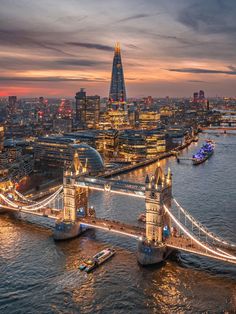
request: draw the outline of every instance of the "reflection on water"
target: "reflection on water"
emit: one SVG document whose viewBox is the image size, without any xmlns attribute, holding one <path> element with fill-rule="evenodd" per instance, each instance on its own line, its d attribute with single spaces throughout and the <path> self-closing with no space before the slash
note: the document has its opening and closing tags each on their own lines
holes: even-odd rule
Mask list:
<svg viewBox="0 0 236 314">
<path fill-rule="evenodd" d="M 6 216 L 0 216 L 0 313 L 189 313 L 233 313 L 236 308 L 236 267 L 188 254 L 179 253 L 162 265 L 143 268 L 136 262 L 136 242 L 132 239 L 100 231 L 90 230 L 82 236 L 71 241 L 55 243 L 49 231 L 16 221 Z M 215 154 L 204 164 L 194 167 L 190 161 L 181 161 L 178 165 L 173 157 L 160 163 L 166 168 L 171 167 L 173 174 L 173 193 L 179 202 L 210 229 L 230 240 L 236 241 L 235 227 L 236 215 L 236 194 L 235 190 L 236 178 L 235 156 L 236 152 L 236 137 L 228 135 L 214 138 L 216 145 Z M 95 191 L 90 194 L 90 204 L 95 206 L 98 216 L 137 224 L 137 217 L 144 209 L 144 200 Z M 78 267 L 82 260 L 93 255 L 107 246 L 113 246 L 117 252 L 115 256 L 92 273 L 88 274 L 79 271 Z M 120 176 L 121 179 L 139 182 L 144 182 L 145 174 L 154 172 L 156 163 L 145 168 Z M 201 146 L 201 142 L 192 145 L 182 154 L 189 157 Z"/>
</svg>

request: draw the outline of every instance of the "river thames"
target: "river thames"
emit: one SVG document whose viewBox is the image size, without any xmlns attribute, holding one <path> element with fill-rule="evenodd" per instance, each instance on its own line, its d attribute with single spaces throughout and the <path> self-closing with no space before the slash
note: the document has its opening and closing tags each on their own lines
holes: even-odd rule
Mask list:
<svg viewBox="0 0 236 314">
<path fill-rule="evenodd" d="M 177 254 L 160 266 L 142 267 L 136 261 L 136 243 L 134 239 L 94 230 L 88 230 L 84 235 L 70 241 L 57 243 L 53 240 L 51 231 L 18 221 L 4 215 L 0 217 L 0 313 L 91 313 L 232 313 L 236 313 L 236 267 L 213 260 L 183 253 Z M 210 136 L 216 143 L 215 154 L 206 162 L 198 166 L 193 166 L 190 161 L 182 161 L 178 164 L 173 157 L 160 163 L 164 168 L 171 167 L 173 174 L 173 194 L 179 202 L 212 231 L 236 243 L 236 135 Z M 98 216 L 137 224 L 137 217 L 144 209 L 144 200 L 94 191 L 90 194 L 90 204 L 94 206 Z M 78 267 L 83 258 L 90 257 L 107 246 L 113 246 L 117 252 L 112 259 L 90 274 L 78 271 Z M 123 179 L 143 183 L 146 174 L 155 172 L 156 164 L 119 176 Z M 201 145 L 206 135 L 201 135 L 199 142 L 193 144 L 181 154 L 184 156 L 191 156 Z"/>
</svg>

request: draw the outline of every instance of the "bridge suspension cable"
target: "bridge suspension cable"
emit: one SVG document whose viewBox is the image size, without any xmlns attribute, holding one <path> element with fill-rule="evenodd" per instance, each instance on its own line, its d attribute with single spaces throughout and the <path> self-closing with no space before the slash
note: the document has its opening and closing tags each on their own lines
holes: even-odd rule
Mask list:
<svg viewBox="0 0 236 314">
<path fill-rule="evenodd" d="M 32 205 L 24 206 L 22 206 L 13 202 L 6 197 L 2 194 L 0 194 L 0 198 L 2 198 L 8 205 L 13 207 L 14 208 L 22 209 L 26 211 L 36 211 L 44 207 L 45 207 L 57 197 L 62 190 L 64 188 L 61 186 L 58 190 L 49 197 L 46 199 L 40 202 L 36 203 Z"/>
<path fill-rule="evenodd" d="M 228 242 L 211 232 L 204 226 L 192 216 L 189 213 L 189 212 L 180 205 L 174 197 L 173 200 L 176 205 L 190 222 L 194 225 L 206 235 L 216 241 L 220 243 L 221 245 L 231 247 L 236 247 L 236 245 Z"/>
<path fill-rule="evenodd" d="M 63 186 L 62 185 L 59 189 L 47 198 L 41 201 L 31 205 L 25 206 L 24 205 L 24 209 L 29 209 L 37 207 L 42 205 L 45 206 L 47 205 L 57 197 L 59 193 L 63 190 Z"/>
<path fill-rule="evenodd" d="M 18 191 L 16 190 L 14 190 L 14 191 L 18 197 L 19 197 L 23 200 L 30 203 L 37 203 L 35 201 L 31 200 L 30 199 L 26 197 Z"/>
<path fill-rule="evenodd" d="M 207 245 L 202 242 L 189 232 L 177 218 L 171 212 L 167 207 L 168 206 L 164 205 L 164 208 L 169 216 L 172 220 L 182 231 L 185 235 L 186 235 L 194 242 L 199 246 L 207 251 L 212 253 L 214 255 L 225 259 L 228 261 L 232 260 L 235 261 L 236 261 L 236 257 L 225 252 L 221 250 L 221 252 L 218 251 L 218 247 L 217 250 L 214 250 L 214 248 L 209 246 L 207 243 Z M 221 253 L 222 252 L 224 253 Z"/>
</svg>

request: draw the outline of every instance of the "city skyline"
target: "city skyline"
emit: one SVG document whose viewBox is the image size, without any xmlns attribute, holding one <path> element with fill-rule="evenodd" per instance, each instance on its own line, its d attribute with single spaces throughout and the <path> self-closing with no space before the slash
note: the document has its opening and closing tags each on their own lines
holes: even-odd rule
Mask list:
<svg viewBox="0 0 236 314">
<path fill-rule="evenodd" d="M 37 4 L 24 0 L 20 2 L 3 0 L 1 4 L 0 43 L 1 48 L 0 69 L 0 96 L 16 95 L 20 96 L 68 96 L 73 97 L 75 91 L 84 86 L 90 93 L 108 97 L 110 84 L 113 53 L 113 48 L 116 41 L 121 43 L 127 93 L 129 97 L 140 97 L 151 95 L 155 97 L 172 96 L 191 96 L 195 90 L 205 89 L 207 96 L 236 96 L 234 90 L 236 71 L 234 49 L 236 45 L 235 35 L 236 27 L 234 16 L 236 12 L 236 3 L 231 0 L 226 2 L 209 0 L 182 0 L 177 3 L 172 1 L 147 1 L 142 0 L 134 1 L 92 1 L 88 2 L 68 0 L 50 1 L 45 0 Z"/>
</svg>

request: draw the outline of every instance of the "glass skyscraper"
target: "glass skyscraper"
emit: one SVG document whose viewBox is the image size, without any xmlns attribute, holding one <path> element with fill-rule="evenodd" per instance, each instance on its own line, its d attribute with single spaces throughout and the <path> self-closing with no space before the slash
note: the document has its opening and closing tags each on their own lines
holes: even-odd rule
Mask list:
<svg viewBox="0 0 236 314">
<path fill-rule="evenodd" d="M 122 64 L 121 57 L 121 52 L 119 43 L 116 43 L 113 61 L 112 74 L 110 90 L 109 99 L 110 103 L 121 104 L 126 102 L 126 93 L 124 77 Z"/>
</svg>

